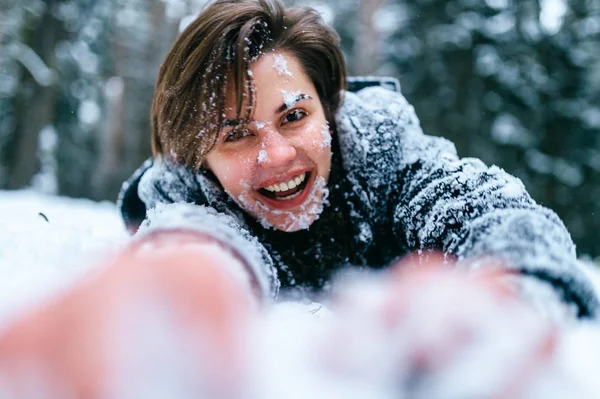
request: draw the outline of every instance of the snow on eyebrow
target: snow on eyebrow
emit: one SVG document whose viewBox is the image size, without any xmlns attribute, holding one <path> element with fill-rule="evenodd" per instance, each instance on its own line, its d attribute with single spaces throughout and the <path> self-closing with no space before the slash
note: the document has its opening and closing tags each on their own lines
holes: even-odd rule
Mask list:
<svg viewBox="0 0 600 399">
<path fill-rule="evenodd" d="M 293 76 L 293 74 L 288 70 L 287 63 L 283 55 L 279 54 L 273 54 L 274 61 L 273 66 L 274 69 L 278 72 L 280 76 Z"/>
<path fill-rule="evenodd" d="M 281 92 L 283 96 L 283 100 L 285 104 L 288 109 L 292 107 L 299 101 L 303 99 L 303 95 L 300 90 L 293 91 L 289 91 L 282 88 Z"/>
</svg>

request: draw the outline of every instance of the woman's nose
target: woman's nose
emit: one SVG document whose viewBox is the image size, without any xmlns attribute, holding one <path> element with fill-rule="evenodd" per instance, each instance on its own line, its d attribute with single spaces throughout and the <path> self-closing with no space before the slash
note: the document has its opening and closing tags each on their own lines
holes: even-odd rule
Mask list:
<svg viewBox="0 0 600 399">
<path fill-rule="evenodd" d="M 267 135 L 263 141 L 258 157 L 258 161 L 262 166 L 269 167 L 280 166 L 290 162 L 296 157 L 297 153 L 295 146 L 288 140 L 277 132 L 273 132 Z"/>
</svg>

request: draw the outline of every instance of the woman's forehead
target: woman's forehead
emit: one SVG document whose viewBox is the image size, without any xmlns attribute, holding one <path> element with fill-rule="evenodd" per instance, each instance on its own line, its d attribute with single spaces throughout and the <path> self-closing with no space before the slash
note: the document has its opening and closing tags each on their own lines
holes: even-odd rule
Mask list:
<svg viewBox="0 0 600 399">
<path fill-rule="evenodd" d="M 300 61 L 291 53 L 284 51 L 273 51 L 265 54 L 256 61 L 250 65 L 248 73 L 252 79 L 251 93 L 245 93 L 242 104 L 243 110 L 247 109 L 252 95 L 255 99 L 253 114 L 260 108 L 261 114 L 265 107 L 271 114 L 281 112 L 283 106 L 302 99 L 316 97 L 316 89 L 304 71 Z M 238 97 L 232 82 L 229 78 L 226 93 L 226 107 L 225 111 L 228 117 L 236 111 Z"/>
</svg>

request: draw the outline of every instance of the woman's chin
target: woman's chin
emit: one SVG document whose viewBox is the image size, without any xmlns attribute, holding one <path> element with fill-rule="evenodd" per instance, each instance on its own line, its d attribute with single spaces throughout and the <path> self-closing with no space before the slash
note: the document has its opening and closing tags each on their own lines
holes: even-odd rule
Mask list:
<svg viewBox="0 0 600 399">
<path fill-rule="evenodd" d="M 256 192 L 249 193 L 238 197 L 238 203 L 261 224 L 266 228 L 271 228 L 286 232 L 293 232 L 309 228 L 315 220 L 319 218 L 328 195 L 325 178 L 317 177 L 314 179 L 310 179 L 309 189 L 299 197 L 295 197 L 295 201 L 301 199 L 295 206 L 289 209 L 272 200 L 267 201 Z"/>
<path fill-rule="evenodd" d="M 295 232 L 301 230 L 308 229 L 319 216 L 322 207 L 321 202 L 321 198 L 313 198 L 313 200 L 305 204 L 305 206 L 291 210 L 286 210 L 270 209 L 262 203 L 258 207 L 259 209 L 251 213 L 265 228 L 271 228 L 285 232 Z"/>
</svg>

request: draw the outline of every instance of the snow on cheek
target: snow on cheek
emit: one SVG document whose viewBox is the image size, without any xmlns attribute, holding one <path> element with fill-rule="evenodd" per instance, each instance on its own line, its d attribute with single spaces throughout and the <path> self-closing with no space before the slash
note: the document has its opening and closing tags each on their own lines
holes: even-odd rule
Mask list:
<svg viewBox="0 0 600 399">
<path fill-rule="evenodd" d="M 321 136 L 322 142 L 320 145 L 320 149 L 326 148 L 331 146 L 331 142 L 332 138 L 329 125 L 327 121 L 322 127 L 321 132 Z"/>
<path fill-rule="evenodd" d="M 256 156 L 244 155 L 230 158 L 227 159 L 225 165 L 222 166 L 220 175 L 217 177 L 230 189 L 227 191 L 239 191 L 240 186 L 243 189 L 251 184 L 254 167 L 256 160 Z M 235 186 L 239 189 L 234 189 Z"/>
<path fill-rule="evenodd" d="M 273 64 L 273 68 L 277 71 L 280 76 L 293 76 L 293 74 L 288 70 L 287 63 L 283 55 L 279 54 L 273 54 L 274 61 Z"/>
<path fill-rule="evenodd" d="M 329 129 L 329 125 L 327 122 L 320 127 L 314 126 L 308 129 L 305 136 L 308 140 L 307 144 L 311 146 L 320 152 L 331 146 L 332 137 Z"/>
</svg>

